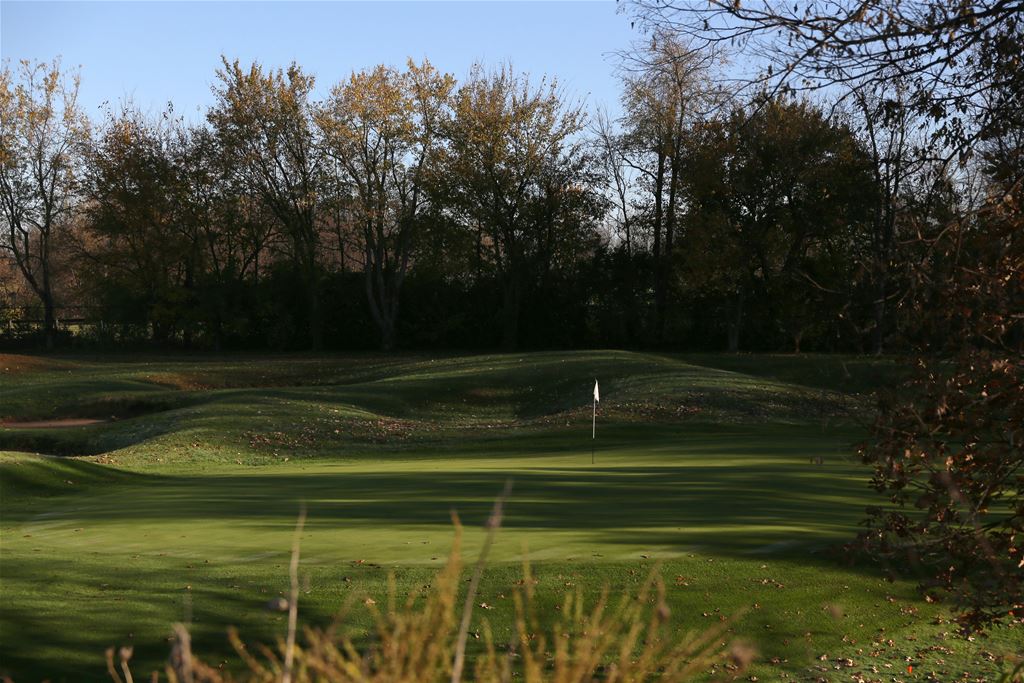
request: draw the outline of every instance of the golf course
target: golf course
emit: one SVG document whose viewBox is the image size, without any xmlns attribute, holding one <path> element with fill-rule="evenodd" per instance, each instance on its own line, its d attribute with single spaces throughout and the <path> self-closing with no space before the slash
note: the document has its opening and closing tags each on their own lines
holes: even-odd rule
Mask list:
<svg viewBox="0 0 1024 683">
<path fill-rule="evenodd" d="M 172 623 L 187 623 L 197 655 L 231 670 L 240 666 L 225 633 L 233 625 L 247 642 L 273 643 L 285 633 L 287 616 L 266 606 L 288 591 L 292 537 L 300 507 L 308 512 L 301 543 L 299 618 L 302 625 L 325 626 L 345 607 L 341 624 L 359 643 L 374 623 L 366 605 L 387 601 L 389 581 L 399 597 L 428 585 L 447 559 L 455 533 L 453 511 L 465 527 L 462 549 L 467 564 L 476 560 L 490 508 L 508 480 L 513 484 L 475 603 L 471 634 L 486 620 L 500 643 L 512 629 L 512 591 L 527 560 L 552 621 L 567 590 L 594 601 L 604 588 L 616 596 L 636 591 L 653 570 L 665 581 L 673 629 L 683 635 L 729 621 L 729 637 L 752 645 L 757 657 L 743 676 L 755 680 L 999 680 L 1003 656 L 1024 650 L 1020 625 L 1002 627 L 970 640 L 958 637 L 947 605 L 925 602 L 907 568 L 874 566 L 843 553 L 868 505 L 881 504 L 854 452 L 871 419 L 871 389 L 899 380 L 896 362 L 851 356 L 661 355 L 610 350 L 509 355 L 83 356 L 0 355 L 0 672 L 17 681 L 106 681 L 105 649 L 130 644 L 137 673 L 163 669 Z M 601 382 L 594 440 L 591 387 Z"/>
</svg>

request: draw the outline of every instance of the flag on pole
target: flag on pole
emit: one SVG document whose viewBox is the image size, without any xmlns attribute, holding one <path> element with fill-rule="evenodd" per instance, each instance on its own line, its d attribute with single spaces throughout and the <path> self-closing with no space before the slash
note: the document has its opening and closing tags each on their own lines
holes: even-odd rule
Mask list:
<svg viewBox="0 0 1024 683">
<path fill-rule="evenodd" d="M 594 462 L 594 441 L 596 438 L 596 407 L 600 400 L 599 387 L 598 382 L 595 378 L 595 383 L 593 391 L 593 412 L 592 435 L 592 465 Z"/>
</svg>

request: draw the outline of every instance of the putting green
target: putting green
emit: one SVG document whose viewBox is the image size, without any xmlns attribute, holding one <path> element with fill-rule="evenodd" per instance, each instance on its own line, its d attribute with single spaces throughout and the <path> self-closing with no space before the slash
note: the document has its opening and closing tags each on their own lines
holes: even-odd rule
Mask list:
<svg viewBox="0 0 1024 683">
<path fill-rule="evenodd" d="M 374 357 L 65 359 L 25 364 L 6 358 L 3 417 L 26 419 L 58 417 L 119 418 L 109 422 L 62 429 L 0 429 L 0 446 L 84 457 L 0 453 L 0 609 L 0 670 L 24 679 L 104 680 L 102 654 L 107 646 L 133 642 L 140 671 L 159 666 L 166 654 L 166 635 L 172 621 L 190 621 L 198 650 L 215 658 L 228 656 L 223 630 L 232 623 L 253 639 L 269 641 L 282 633 L 281 617 L 263 606 L 285 588 L 292 529 L 301 504 L 309 511 L 302 542 L 303 620 L 323 624 L 345 601 L 364 594 L 382 597 L 389 572 L 401 593 L 423 586 L 446 558 L 453 534 L 452 511 L 466 524 L 465 554 L 475 557 L 492 500 L 510 478 L 514 485 L 482 593 L 498 635 L 507 632 L 510 588 L 529 558 L 552 604 L 568 589 L 628 591 L 659 564 L 680 630 L 700 628 L 721 616 L 741 612 L 734 630 L 761 652 L 754 673 L 768 680 L 904 671 L 908 656 L 920 671 L 996 673 L 999 663 L 984 653 L 1012 652 L 1023 643 L 1020 627 L 1001 629 L 983 646 L 953 638 L 943 607 L 919 601 L 909 580 L 887 583 L 878 568 L 846 566 L 831 548 L 853 537 L 865 505 L 878 503 L 851 454 L 868 401 L 849 389 L 886 369 L 859 359 L 748 357 L 748 367 L 718 356 L 678 358 L 617 352 L 436 358 Z M 602 380 L 598 440 L 591 444 L 589 394 L 594 375 Z M 356 610 L 345 622 L 358 633 L 369 625 L 369 616 Z"/>
</svg>

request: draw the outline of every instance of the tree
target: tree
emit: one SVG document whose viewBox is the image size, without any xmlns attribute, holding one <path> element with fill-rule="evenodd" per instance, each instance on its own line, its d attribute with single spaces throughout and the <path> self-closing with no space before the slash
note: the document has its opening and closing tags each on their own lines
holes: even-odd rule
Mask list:
<svg viewBox="0 0 1024 683">
<path fill-rule="evenodd" d="M 921 357 L 910 380 L 892 392 L 883 395 L 871 439 L 860 448 L 861 457 L 874 469 L 873 484 L 894 506 L 872 508 L 860 541 L 877 557 L 894 566 L 912 566 L 920 572 L 923 588 L 930 596 L 952 595 L 960 612 L 959 620 L 964 632 L 1024 614 L 1024 453 L 1020 440 L 1024 430 L 1024 254 L 1024 229 L 1020 209 L 1024 196 L 1018 181 L 1010 191 L 1000 179 L 999 166 L 993 166 L 988 198 L 979 210 L 961 212 L 957 220 L 966 222 L 955 241 L 937 240 L 927 268 L 927 295 L 915 299 L 915 313 L 933 333 L 931 355 Z M 1020 173 L 1020 148 L 1016 147 L 1013 176 Z"/>
<path fill-rule="evenodd" d="M 747 3 L 718 0 L 700 4 L 637 0 L 633 6 L 644 24 L 670 26 L 705 46 L 736 43 L 758 58 L 763 69 L 752 81 L 779 89 L 822 89 L 873 96 L 884 93 L 895 74 L 906 87 L 906 97 L 894 103 L 926 121 L 927 153 L 935 168 L 926 199 L 898 213 L 918 236 L 912 286 L 902 297 L 919 319 L 917 374 L 881 405 L 877 424 L 861 455 L 874 472 L 874 485 L 896 508 L 874 510 L 867 521 L 863 545 L 879 558 L 911 557 L 925 573 L 930 590 L 945 590 L 957 600 L 965 630 L 1020 614 L 1024 560 L 1020 434 L 1024 357 L 1021 235 L 1024 231 L 1020 192 L 1024 174 L 1018 147 L 986 170 L 988 195 L 978 202 L 970 195 L 970 164 L 993 140 L 1006 139 L 1020 124 L 1024 86 L 1024 62 L 1020 58 L 1024 4 L 1021 0 L 981 0 L 977 2 L 820 0 L 794 5 L 776 0 Z"/>
<path fill-rule="evenodd" d="M 621 242 L 627 256 L 632 256 L 634 249 L 634 215 L 633 196 L 635 189 L 635 183 L 625 157 L 626 145 L 623 135 L 616 130 L 606 110 L 599 110 L 595 118 L 592 132 L 597 157 L 602 166 L 603 173 L 611 193 L 610 203 L 614 206 L 614 211 L 609 217 L 613 224 L 612 232 Z"/>
<path fill-rule="evenodd" d="M 605 110 L 598 110 L 592 132 L 596 157 L 601 166 L 605 183 L 605 192 L 610 209 L 606 216 L 611 237 L 618 241 L 613 249 L 619 255 L 611 261 L 618 273 L 616 293 L 621 300 L 616 307 L 623 322 L 618 337 L 631 343 L 641 338 L 642 290 L 647 289 L 639 275 L 638 261 L 646 257 L 649 243 L 638 229 L 643 224 L 639 195 L 642 189 L 638 182 L 636 170 L 631 167 L 629 140 L 626 134 L 617 128 Z M 596 255 L 596 261 L 603 261 L 602 255 Z"/>
<path fill-rule="evenodd" d="M 719 107 L 724 99 L 725 92 L 711 82 L 717 60 L 715 54 L 692 51 L 683 39 L 672 31 L 656 29 L 648 42 L 640 43 L 621 55 L 619 69 L 623 86 L 622 153 L 627 162 L 639 175 L 648 196 L 648 210 L 654 266 L 654 339 L 657 344 L 664 341 L 670 269 L 682 207 L 681 176 L 688 135 L 694 125 Z"/>
<path fill-rule="evenodd" d="M 455 81 L 451 75 L 438 73 L 428 61 L 418 65 L 410 60 L 404 72 L 384 66 L 353 74 L 348 80 L 335 86 L 327 103 L 318 112 L 317 120 L 323 132 L 328 153 L 338 167 L 343 190 L 347 195 L 340 206 L 361 237 L 367 299 L 385 351 L 394 349 L 401 288 L 407 272 L 418 229 L 429 204 L 425 180 L 438 148 L 441 128 L 448 114 L 448 103 Z"/>
<path fill-rule="evenodd" d="M 4 230 L 2 246 L 11 256 L 21 274 L 42 305 L 45 348 L 53 349 L 56 326 L 54 286 L 54 246 L 73 217 L 78 201 L 77 190 L 81 172 L 80 162 L 81 146 L 87 135 L 87 122 L 77 104 L 79 81 L 77 74 L 63 73 L 59 59 L 50 64 L 21 61 L 15 74 L 6 64 L 0 72 L 0 214 Z"/>
<path fill-rule="evenodd" d="M 868 160 L 850 130 L 807 103 L 777 99 L 734 110 L 726 121 L 704 123 L 702 135 L 695 135 L 684 172 L 681 190 L 688 206 L 683 252 L 680 256 L 683 285 L 727 301 L 728 350 L 737 351 L 747 310 L 762 311 L 769 326 L 758 329 L 761 338 L 782 333 L 788 336 L 797 352 L 804 336 L 813 328 L 834 320 L 843 294 L 835 288 L 852 271 L 851 254 L 868 221 L 874 197 Z"/>
<path fill-rule="evenodd" d="M 454 96 L 454 115 L 446 128 L 446 142 L 433 178 L 439 191 L 465 228 L 477 233 L 479 247 L 495 270 L 502 289 L 502 344 L 507 350 L 517 347 L 522 301 L 534 268 L 554 263 L 555 249 L 567 239 L 564 231 L 575 231 L 581 224 L 565 221 L 570 204 L 589 193 L 584 172 L 588 161 L 579 135 L 586 121 L 581 107 L 563 101 L 556 82 L 543 81 L 537 86 L 505 65 L 490 74 L 477 64 Z"/>
<path fill-rule="evenodd" d="M 633 0 L 629 6 L 640 22 L 656 31 L 673 30 L 692 42 L 694 49 L 743 49 L 755 73 L 749 74 L 751 83 L 776 90 L 797 91 L 834 90 L 841 96 L 855 91 L 885 93 L 896 75 L 907 90 L 902 104 L 931 120 L 933 140 L 942 145 L 950 158 L 971 154 L 974 143 L 984 138 L 984 131 L 997 125 L 1003 110 L 981 94 L 1004 82 L 1018 79 L 1022 68 L 1019 57 L 1020 16 L 1024 15 L 1024 0 L 983 0 L 957 3 L 935 0 L 908 2 L 901 0 L 817 0 L 793 4 L 785 0 L 682 2 L 671 0 Z"/>
<path fill-rule="evenodd" d="M 172 154 L 179 195 L 179 219 L 190 238 L 196 268 L 193 285 L 197 291 L 196 318 L 206 324 L 216 350 L 220 350 L 231 335 L 237 335 L 247 328 L 254 311 L 247 304 L 246 290 L 258 284 L 261 257 L 278 237 L 278 229 L 264 206 L 239 187 L 230 170 L 224 166 L 224 158 L 214 133 L 204 126 L 179 126 L 176 131 Z"/>
<path fill-rule="evenodd" d="M 168 342 L 181 330 L 188 338 L 193 330 L 190 321 L 197 303 L 193 288 L 202 268 L 200 243 L 192 217 L 185 209 L 183 175 L 176 159 L 183 141 L 170 112 L 152 121 L 137 110 L 128 106 L 109 114 L 90 150 L 87 180 L 84 186 L 88 203 L 85 213 L 89 244 L 83 254 L 89 261 L 94 289 L 106 308 L 119 322 L 147 327 L 153 341 Z"/>
<path fill-rule="evenodd" d="M 320 291 L 319 240 L 320 234 L 318 221 L 325 199 L 321 194 L 324 178 L 325 155 L 316 138 L 310 98 L 315 80 L 294 63 L 286 70 L 265 69 L 255 62 L 246 70 L 237 62 L 224 59 L 222 68 L 217 71 L 219 83 L 214 89 L 216 100 L 207 117 L 217 137 L 217 143 L 225 156 L 225 167 L 230 169 L 240 186 L 265 205 L 278 222 L 290 248 L 290 259 L 301 279 L 305 290 L 310 344 L 314 350 L 323 347 L 323 317 Z"/>
<path fill-rule="evenodd" d="M 951 595 L 957 603 L 962 630 L 969 631 L 1024 615 L 1024 452 L 1019 435 L 1024 431 L 1024 238 L 1024 115 L 1021 108 L 1024 80 L 1010 78 L 985 93 L 991 112 L 999 111 L 976 148 L 982 193 L 979 200 L 951 202 L 938 219 L 926 214 L 942 231 L 930 238 L 913 296 L 907 298 L 924 327 L 921 355 L 910 381 L 883 397 L 871 439 L 861 447 L 861 455 L 874 469 L 873 484 L 896 505 L 895 509 L 873 508 L 861 540 L 874 554 L 890 562 L 911 562 L 922 571 L 922 588 L 933 596 Z"/>
</svg>

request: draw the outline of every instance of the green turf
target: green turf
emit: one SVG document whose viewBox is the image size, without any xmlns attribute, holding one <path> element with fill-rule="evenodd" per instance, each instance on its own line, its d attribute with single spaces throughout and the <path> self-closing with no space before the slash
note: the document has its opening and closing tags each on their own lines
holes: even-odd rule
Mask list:
<svg viewBox="0 0 1024 683">
<path fill-rule="evenodd" d="M 854 534 L 865 505 L 877 503 L 851 450 L 870 414 L 867 386 L 892 380 L 892 362 L 838 357 L 664 356 L 618 352 L 579 352 L 494 356 L 413 357 L 237 356 L 30 359 L 0 356 L 0 417 L 118 416 L 113 422 L 69 429 L 0 429 L 0 447 L 88 458 L 0 453 L 0 670 L 23 680 L 104 680 L 102 654 L 108 645 L 134 643 L 140 670 L 160 666 L 171 622 L 190 621 L 199 652 L 227 657 L 225 627 L 234 624 L 248 637 L 266 642 L 283 633 L 283 619 L 263 606 L 285 589 L 291 532 L 301 502 L 310 516 L 303 542 L 303 619 L 321 625 L 352 595 L 383 595 L 389 571 L 403 594 L 424 585 L 446 557 L 452 539 L 451 510 L 467 524 L 466 555 L 472 558 L 482 539 L 479 527 L 507 478 L 515 485 L 480 598 L 499 637 L 508 634 L 511 589 L 524 556 L 533 563 L 544 599 L 556 603 L 565 589 L 633 591 L 657 563 L 670 588 L 669 601 L 681 632 L 741 611 L 735 634 L 753 642 L 761 655 L 752 673 L 762 680 L 848 680 L 855 672 L 879 681 L 900 678 L 910 657 L 919 679 L 996 678 L 999 655 L 1024 648 L 1020 627 L 999 629 L 988 639 L 969 642 L 954 638 L 945 607 L 919 601 L 910 579 L 887 583 L 878 568 L 848 565 L 833 549 Z M 589 397 L 594 376 L 600 378 L 603 399 L 592 466 Z M 370 622 L 358 609 L 346 622 L 358 635 Z"/>
</svg>

